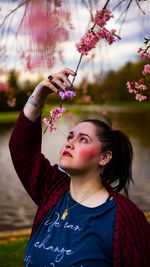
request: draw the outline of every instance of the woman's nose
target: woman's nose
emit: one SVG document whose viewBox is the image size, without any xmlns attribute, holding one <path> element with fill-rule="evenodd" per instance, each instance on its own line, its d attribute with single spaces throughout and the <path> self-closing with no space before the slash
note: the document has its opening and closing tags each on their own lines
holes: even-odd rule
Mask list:
<svg viewBox="0 0 150 267">
<path fill-rule="evenodd" d="M 73 144 L 72 140 L 69 140 L 65 145 L 66 148 L 74 148 L 74 144 Z"/>
</svg>

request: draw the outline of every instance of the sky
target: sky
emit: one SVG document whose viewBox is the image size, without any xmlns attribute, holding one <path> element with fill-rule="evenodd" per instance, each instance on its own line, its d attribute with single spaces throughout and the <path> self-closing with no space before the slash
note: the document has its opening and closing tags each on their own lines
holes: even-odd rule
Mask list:
<svg viewBox="0 0 150 267">
<path fill-rule="evenodd" d="M 139 4 L 146 14 L 145 16 L 138 8 L 134 0 L 132 2 L 125 21 L 121 28 L 121 32 L 119 34 L 122 40 L 118 40 L 110 46 L 101 41 L 95 50 L 95 57 L 92 62 L 88 62 L 88 57 L 84 56 L 76 79 L 76 83 L 79 83 L 84 75 L 88 75 L 89 81 L 92 81 L 95 74 L 98 75 L 102 72 L 107 71 L 111 69 L 116 70 L 125 64 L 130 61 L 135 62 L 138 58 L 138 48 L 143 45 L 144 37 L 149 37 L 150 35 L 149 29 L 150 21 L 150 10 L 149 0 L 140 0 Z M 80 55 L 76 49 L 75 45 L 86 32 L 90 17 L 88 9 L 83 6 L 80 0 L 65 0 L 65 6 L 71 11 L 72 17 L 72 21 L 75 29 L 70 34 L 69 40 L 66 42 L 62 42 L 60 45 L 63 50 L 63 52 L 65 63 L 57 62 L 54 68 L 50 70 L 40 69 L 40 74 L 44 76 L 59 71 L 65 67 L 75 70 L 79 59 Z M 30 78 L 32 79 L 36 78 L 37 71 L 31 73 L 25 72 L 18 58 L 18 47 L 24 47 L 26 40 L 20 32 L 16 39 L 13 30 L 19 23 L 24 9 L 20 8 L 11 21 L 11 30 L 5 37 L 5 41 L 7 44 L 9 57 L 8 57 L 6 67 L 8 69 L 14 68 L 20 71 L 22 79 Z M 19 1 L 14 1 L 16 2 L 6 0 L 4 1 L 0 0 L 0 6 L 2 9 L 0 13 L 0 22 L 9 11 L 14 8 Z M 118 20 L 121 13 L 121 8 L 114 11 L 114 19 L 111 19 L 108 24 L 108 29 L 116 29 L 116 33 L 118 34 L 122 20 Z M 114 0 L 110 1 L 109 9 L 111 10 L 118 1 Z M 98 9 L 102 8 L 105 2 L 106 1 L 100 0 L 98 2 Z M 125 5 L 130 1 L 126 0 Z M 1 37 L 1 45 L 3 41 Z M 124 7 L 122 4 L 122 11 Z"/>
</svg>

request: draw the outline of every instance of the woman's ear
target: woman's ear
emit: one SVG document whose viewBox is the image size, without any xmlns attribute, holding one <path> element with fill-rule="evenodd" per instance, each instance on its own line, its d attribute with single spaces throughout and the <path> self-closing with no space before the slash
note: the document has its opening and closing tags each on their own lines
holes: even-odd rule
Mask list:
<svg viewBox="0 0 150 267">
<path fill-rule="evenodd" d="M 101 156 L 99 163 L 100 166 L 102 167 L 108 164 L 109 162 L 112 158 L 112 152 L 110 151 L 106 151 L 102 153 Z"/>
</svg>

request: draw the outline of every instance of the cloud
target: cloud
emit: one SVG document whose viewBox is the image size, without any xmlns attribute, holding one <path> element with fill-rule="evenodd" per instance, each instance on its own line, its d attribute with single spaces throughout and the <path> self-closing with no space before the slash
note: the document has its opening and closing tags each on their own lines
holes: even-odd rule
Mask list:
<svg viewBox="0 0 150 267">
<path fill-rule="evenodd" d="M 83 76 L 86 70 L 89 74 L 90 79 L 92 79 L 93 72 L 100 71 L 101 66 L 103 66 L 104 70 L 113 69 L 117 69 L 119 68 L 128 61 L 133 61 L 137 59 L 137 52 L 138 48 L 142 46 L 144 40 L 144 36 L 148 35 L 149 31 L 149 25 L 150 15 L 149 11 L 150 7 L 148 7 L 146 1 L 141 1 L 141 7 L 148 13 L 145 17 L 134 3 L 129 10 L 125 23 L 122 27 L 121 34 L 122 40 L 113 44 L 109 46 L 104 45 L 104 42 L 101 42 L 99 46 L 95 50 L 96 57 L 92 63 L 87 63 L 87 58 L 83 56 L 83 60 L 79 70 L 79 75 Z M 81 4 L 81 0 L 75 1 L 68 1 L 69 7 L 66 0 L 65 3 L 72 12 L 72 18 L 75 29 L 70 33 L 70 37 L 69 41 L 61 43 L 60 46 L 63 50 L 65 61 L 66 63 L 64 64 L 57 62 L 57 65 L 51 71 L 57 71 L 61 68 L 68 67 L 75 70 L 80 54 L 76 51 L 75 43 L 80 41 L 80 39 L 87 30 L 87 27 L 90 20 L 89 10 L 82 5 Z M 10 59 L 7 61 L 10 67 L 15 66 L 17 61 L 17 68 L 20 69 L 21 67 L 18 57 L 18 52 L 17 48 L 20 47 L 22 48 L 28 43 L 26 38 L 23 34 L 19 34 L 16 40 L 10 30 L 9 36 L 7 36 L 7 42 L 8 48 L 10 55 Z M 117 9 L 114 13 L 116 19 L 111 19 L 108 27 L 116 29 L 118 34 L 120 26 L 120 22 L 116 20 L 119 16 L 120 13 Z M 1 11 L 0 15 L 5 14 L 5 12 L 11 9 L 16 5 L 10 1 L 0 1 L 0 4 L 5 11 L 3 14 Z M 13 23 L 11 26 L 14 30 L 18 24 L 20 20 L 23 8 L 18 11 L 18 12 L 13 21 Z M 49 72 L 49 70 L 46 71 L 44 69 L 44 74 Z"/>
</svg>

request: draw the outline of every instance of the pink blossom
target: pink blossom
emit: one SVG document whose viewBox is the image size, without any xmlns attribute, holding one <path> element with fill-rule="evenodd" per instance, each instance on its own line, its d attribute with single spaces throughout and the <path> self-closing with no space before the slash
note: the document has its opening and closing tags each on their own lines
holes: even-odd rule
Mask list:
<svg viewBox="0 0 150 267">
<path fill-rule="evenodd" d="M 57 129 L 55 125 L 54 124 L 50 126 L 49 131 L 50 132 L 52 132 L 52 130 L 56 130 Z"/>
<path fill-rule="evenodd" d="M 144 71 L 145 71 L 150 74 L 150 64 L 146 64 L 144 67 Z"/>
<path fill-rule="evenodd" d="M 8 100 L 7 103 L 9 107 L 15 107 L 16 103 L 16 98 L 15 97 L 13 98 Z"/>
<path fill-rule="evenodd" d="M 51 67 L 53 66 L 52 61 L 49 60 L 48 55 L 51 54 L 55 58 L 55 54 L 59 52 L 56 48 L 59 43 L 68 40 L 69 36 L 68 26 L 73 29 L 70 16 L 70 12 L 60 5 L 59 8 L 56 8 L 57 4 L 52 4 L 57 1 L 46 1 L 47 3 L 45 6 L 44 1 L 28 1 L 28 9 L 25 13 L 24 19 L 22 24 L 19 30 L 28 36 L 29 44 L 34 52 L 30 53 L 31 60 L 31 64 L 28 64 L 27 68 L 28 70 L 33 69 L 40 66 L 35 59 L 35 53 L 39 54 L 38 55 L 38 60 L 42 63 L 46 64 L 46 66 Z M 55 59 L 54 64 L 57 61 Z"/>
<path fill-rule="evenodd" d="M 43 122 L 44 122 L 46 126 L 51 126 L 51 123 L 49 119 L 45 118 L 44 117 Z"/>
<path fill-rule="evenodd" d="M 115 40 L 116 33 L 115 35 L 116 30 L 114 29 L 113 29 L 110 31 L 109 31 L 105 28 L 104 27 L 102 28 L 99 30 L 98 30 L 96 34 L 99 40 L 102 39 L 106 39 L 106 40 L 110 46 Z M 121 39 L 118 35 L 117 37 Z"/>
<path fill-rule="evenodd" d="M 138 89 L 139 89 L 139 83 L 137 82 L 135 82 L 135 88 Z"/>
<path fill-rule="evenodd" d="M 55 108 L 51 111 L 50 112 L 51 117 L 51 121 L 54 122 L 59 118 L 66 109 L 61 107 L 57 107 Z"/>
<path fill-rule="evenodd" d="M 143 70 L 142 73 L 145 77 L 147 75 L 147 71 Z"/>
<path fill-rule="evenodd" d="M 94 19 L 94 21 L 98 26 L 103 27 L 105 24 L 106 26 L 107 21 L 111 20 L 109 19 L 114 17 L 111 12 L 107 9 L 103 9 L 98 11 L 97 9 Z"/>
<path fill-rule="evenodd" d="M 144 91 L 147 90 L 147 86 L 143 84 L 140 84 L 139 87 L 139 89 Z"/>
<path fill-rule="evenodd" d="M 111 31 L 107 33 L 107 38 L 106 39 L 110 46 L 115 40 L 114 36 L 116 31 L 117 30 L 112 29 Z"/>
<path fill-rule="evenodd" d="M 138 82 L 135 82 L 135 88 L 141 90 L 145 91 L 146 89 L 147 91 L 147 86 L 143 84 L 139 84 Z"/>
<path fill-rule="evenodd" d="M 85 55 L 87 55 L 90 50 L 94 48 L 95 48 L 96 45 L 99 39 L 98 37 L 93 31 L 89 30 L 88 31 L 81 39 L 80 42 L 76 44 L 76 47 L 79 52 Z"/>
<path fill-rule="evenodd" d="M 145 66 L 144 64 L 144 71 L 143 69 L 142 73 L 145 77 L 147 74 L 150 74 L 150 64 L 146 64 Z"/>
<path fill-rule="evenodd" d="M 57 9 L 53 10 L 49 7 L 49 9 L 45 8 L 45 6 L 41 3 L 36 1 L 32 3 L 32 6 L 30 12 L 27 12 L 26 16 L 25 16 L 23 25 L 22 29 L 25 33 L 29 34 L 34 42 L 38 45 L 43 46 L 46 48 L 49 46 L 54 48 L 56 46 L 56 42 L 59 41 L 66 41 L 68 38 L 68 31 L 62 26 L 64 23 L 68 18 L 68 11 L 66 11 L 62 9 L 56 10 Z"/>
<path fill-rule="evenodd" d="M 150 59 L 150 53 L 148 52 L 143 52 L 139 55 L 143 58 L 147 58 Z"/>
<path fill-rule="evenodd" d="M 61 107 L 57 107 L 55 108 L 51 111 L 50 112 L 50 119 L 44 118 L 43 121 L 48 128 L 49 126 L 49 131 L 52 132 L 52 130 L 56 130 L 56 126 L 52 123 L 54 122 L 59 118 L 66 109 Z"/>
<path fill-rule="evenodd" d="M 134 91 L 131 87 L 129 90 L 129 93 L 134 93 Z"/>
<path fill-rule="evenodd" d="M 127 89 L 128 88 L 130 93 L 134 92 L 133 91 L 131 84 L 128 80 L 126 84 L 127 85 Z"/>
<path fill-rule="evenodd" d="M 51 119 L 44 118 L 43 121 L 48 128 L 49 126 L 49 130 L 51 133 L 53 129 L 56 130 L 56 126 L 51 122 Z"/>
<path fill-rule="evenodd" d="M 81 54 L 88 55 L 88 52 L 92 49 L 96 47 L 97 42 L 101 39 L 106 39 L 106 40 L 110 46 L 115 40 L 115 36 L 116 37 L 119 39 L 122 39 L 114 33 L 117 31 L 113 29 L 111 31 L 107 30 L 104 26 L 109 19 L 113 16 L 109 10 L 101 9 L 103 10 L 97 11 L 94 19 L 95 24 L 99 25 L 100 27 L 100 29 L 95 32 L 93 32 L 94 27 L 95 25 L 81 38 L 80 42 L 76 44 L 76 47 L 77 49 Z"/>
<path fill-rule="evenodd" d="M 76 97 L 76 93 L 73 91 L 67 90 L 63 92 L 61 91 L 60 90 L 59 94 L 62 100 L 67 99 L 72 99 L 75 95 Z"/>
<path fill-rule="evenodd" d="M 147 99 L 147 96 L 144 96 L 140 94 L 136 94 L 135 99 L 140 102 Z"/>
</svg>

